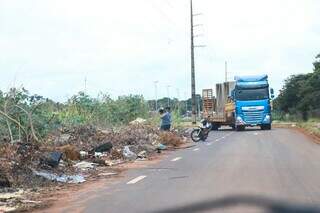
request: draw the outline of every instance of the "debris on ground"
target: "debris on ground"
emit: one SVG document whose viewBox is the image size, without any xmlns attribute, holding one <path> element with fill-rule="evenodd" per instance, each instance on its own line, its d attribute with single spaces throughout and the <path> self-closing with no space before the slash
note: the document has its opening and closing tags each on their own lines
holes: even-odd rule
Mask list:
<svg viewBox="0 0 320 213">
<path fill-rule="evenodd" d="M 131 125 L 145 124 L 147 121 L 145 119 L 141 118 L 138 118 L 130 122 Z"/>
<path fill-rule="evenodd" d="M 79 154 L 80 154 L 80 158 L 83 159 L 87 157 L 88 157 L 89 153 L 85 151 L 80 151 Z"/>
<path fill-rule="evenodd" d="M 60 148 L 60 149 L 63 153 L 65 158 L 69 160 L 76 161 L 76 160 L 80 160 L 81 156 L 81 153 L 77 150 L 76 146 L 72 145 L 67 145 Z"/>
<path fill-rule="evenodd" d="M 4 173 L 4 172 L 0 170 L 0 187 L 11 187 L 11 184 L 8 178 Z"/>
<path fill-rule="evenodd" d="M 35 175 L 42 177 L 49 180 L 66 183 L 80 183 L 85 182 L 85 180 L 83 176 L 79 175 L 64 175 L 66 174 L 59 175 L 52 173 L 51 173 L 44 171 L 34 171 Z"/>
<path fill-rule="evenodd" d="M 138 158 L 146 158 L 147 157 L 147 153 L 144 149 L 143 151 L 139 152 L 137 155 Z"/>
<path fill-rule="evenodd" d="M 176 134 L 172 132 L 161 132 L 159 136 L 159 140 L 162 144 L 166 145 L 170 145 L 174 147 L 180 146 L 183 142 L 183 141 L 180 136 L 179 136 Z"/>
<path fill-rule="evenodd" d="M 22 196 L 24 192 L 22 189 L 18 189 L 18 190 L 13 189 L 1 188 L 0 193 L 0 212 L 6 212 L 15 211 L 17 208 L 17 204 L 21 202 Z"/>
<path fill-rule="evenodd" d="M 124 160 L 119 159 L 117 160 L 106 160 L 105 163 L 106 166 L 114 166 L 124 163 Z"/>
<path fill-rule="evenodd" d="M 164 144 L 158 143 L 157 148 L 159 150 L 166 150 L 167 148 Z"/>
<path fill-rule="evenodd" d="M 118 174 L 119 173 L 111 172 L 106 172 L 104 173 L 100 173 L 99 176 L 114 176 Z"/>
<path fill-rule="evenodd" d="M 60 152 L 58 152 L 54 151 L 56 152 L 45 153 L 40 159 L 40 164 L 43 165 L 47 165 L 52 167 L 56 167 L 58 166 L 60 161 L 62 157 L 62 153 Z"/>
<path fill-rule="evenodd" d="M 104 143 L 95 148 L 94 150 L 97 154 L 97 152 L 100 153 L 105 152 L 109 152 L 112 148 L 113 147 L 112 143 L 108 142 L 106 143 Z"/>
<path fill-rule="evenodd" d="M 64 128 L 48 137 L 45 143 L 20 142 L 14 143 L 0 143 L 0 189 L 4 187 L 11 187 L 12 190 L 20 189 L 49 188 L 63 183 L 74 184 L 85 182 L 87 178 L 96 177 L 109 177 L 117 174 L 109 169 L 129 161 L 133 162 L 136 160 L 146 160 L 161 151 L 179 146 L 186 141 L 185 135 L 183 131 L 171 132 L 162 132 L 152 126 L 145 124 L 145 120 L 138 118 L 128 126 L 119 127 L 114 129 L 106 129 L 102 130 L 91 126 L 82 126 L 69 129 Z M 3 199 L 1 196 L 8 196 L 0 190 L 0 212 L 3 211 L 16 210 L 18 203 L 28 203 L 28 205 L 37 205 L 37 201 L 34 201 L 28 197 L 12 202 L 12 199 Z M 18 191 L 12 191 L 13 194 Z"/>
<path fill-rule="evenodd" d="M 98 167 L 98 164 L 90 162 L 82 161 L 78 163 L 77 163 L 74 165 L 73 166 L 78 169 L 83 170 L 85 170 L 83 171 L 90 169 L 94 169 L 97 165 Z"/>
<path fill-rule="evenodd" d="M 137 155 L 133 152 L 130 150 L 129 146 L 125 146 L 123 150 L 123 155 L 125 159 L 131 161 L 136 159 L 137 157 Z"/>
</svg>

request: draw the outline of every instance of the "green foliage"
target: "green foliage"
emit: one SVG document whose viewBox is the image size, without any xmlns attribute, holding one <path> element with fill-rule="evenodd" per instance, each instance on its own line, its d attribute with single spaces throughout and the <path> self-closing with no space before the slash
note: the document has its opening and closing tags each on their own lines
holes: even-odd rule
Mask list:
<svg viewBox="0 0 320 213">
<path fill-rule="evenodd" d="M 301 114 L 304 120 L 308 119 L 311 112 L 317 112 L 320 108 L 320 54 L 315 58 L 317 59 L 314 63 L 314 70 L 312 73 L 295 75 L 289 77 L 285 82 L 284 86 L 276 100 L 274 101 L 274 105 L 275 109 L 281 111 L 285 113 L 297 114 Z"/>
<path fill-rule="evenodd" d="M 72 97 L 59 113 L 59 119 L 63 125 L 68 126 L 88 124 L 95 125 L 106 126 L 126 124 L 135 119 L 139 117 L 145 118 L 148 113 L 148 108 L 146 103 L 142 96 L 135 95 L 123 96 L 119 97 L 115 100 L 111 99 L 108 95 L 102 95 L 102 99 L 92 98 L 82 92 L 81 92 L 76 95 Z"/>
<path fill-rule="evenodd" d="M 40 139 L 44 138 L 51 132 L 64 127 L 69 127 L 81 125 L 95 125 L 103 127 L 126 124 L 138 117 L 146 118 L 148 115 L 148 108 L 147 103 L 142 96 L 136 95 L 122 96 L 115 100 L 111 99 L 108 95 L 102 94 L 97 98 L 93 98 L 83 92 L 81 92 L 71 97 L 65 104 L 57 103 L 38 95 L 30 95 L 26 89 L 14 89 L 6 93 L 0 92 L 0 109 L 2 113 L 0 116 L 0 134 L 1 140 L 15 140 Z"/>
<path fill-rule="evenodd" d="M 181 115 L 185 115 L 189 110 L 189 112 L 192 111 L 192 103 L 191 98 L 190 98 L 186 100 L 179 100 L 175 98 L 174 99 L 162 98 L 163 99 L 158 99 L 157 103 L 158 107 L 158 109 L 161 107 L 165 108 L 166 107 L 169 105 L 172 111 L 179 111 L 180 116 Z M 196 97 L 196 110 L 197 112 L 200 108 L 200 111 L 202 111 L 202 99 L 201 95 L 197 94 Z M 155 100 L 149 100 L 148 103 L 149 108 L 155 112 L 156 104 Z"/>
</svg>

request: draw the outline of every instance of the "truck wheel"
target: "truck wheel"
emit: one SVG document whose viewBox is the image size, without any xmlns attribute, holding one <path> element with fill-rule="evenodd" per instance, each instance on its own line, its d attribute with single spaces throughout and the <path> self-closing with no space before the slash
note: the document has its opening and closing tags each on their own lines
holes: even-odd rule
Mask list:
<svg viewBox="0 0 320 213">
<path fill-rule="evenodd" d="M 219 129 L 219 128 L 218 124 L 214 123 L 212 123 L 211 130 L 216 131 Z"/>
<path fill-rule="evenodd" d="M 271 124 L 264 124 L 266 125 L 262 125 L 261 128 L 263 130 L 271 130 Z"/>
<path fill-rule="evenodd" d="M 244 131 L 245 130 L 245 126 L 240 125 L 235 127 L 236 131 Z"/>
</svg>

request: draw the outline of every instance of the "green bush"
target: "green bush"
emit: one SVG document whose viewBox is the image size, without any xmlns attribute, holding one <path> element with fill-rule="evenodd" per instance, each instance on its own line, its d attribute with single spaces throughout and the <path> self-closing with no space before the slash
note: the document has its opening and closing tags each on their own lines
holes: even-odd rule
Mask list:
<svg viewBox="0 0 320 213">
<path fill-rule="evenodd" d="M 1 112 L 0 119 L 0 136 L 2 140 L 23 140 L 32 139 L 38 141 L 47 136 L 51 132 L 61 128 L 83 125 L 95 125 L 103 127 L 107 127 L 127 124 L 138 117 L 146 118 L 148 115 L 148 110 L 147 103 L 142 96 L 136 95 L 122 96 L 114 100 L 105 94 L 99 96 L 103 98 L 93 98 L 86 94 L 81 92 L 73 96 L 65 103 L 61 104 L 37 95 L 29 95 L 28 91 L 24 89 L 17 89 L 13 88 L 7 93 L 0 92 L 0 108 Z"/>
<path fill-rule="evenodd" d="M 316 61 L 314 63 L 314 69 L 312 73 L 295 75 L 290 76 L 286 81 L 279 95 L 274 102 L 274 108 L 279 111 L 282 111 L 283 113 L 293 115 L 304 120 L 308 120 L 308 117 L 319 116 L 320 108 L 320 54 L 316 57 Z"/>
</svg>

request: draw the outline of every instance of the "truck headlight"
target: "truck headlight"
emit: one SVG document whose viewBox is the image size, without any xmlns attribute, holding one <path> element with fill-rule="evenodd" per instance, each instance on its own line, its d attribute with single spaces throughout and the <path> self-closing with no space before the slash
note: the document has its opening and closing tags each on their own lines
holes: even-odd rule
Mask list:
<svg viewBox="0 0 320 213">
<path fill-rule="evenodd" d="M 266 122 L 268 122 L 269 123 L 271 119 L 270 115 L 266 115 L 263 121 Z"/>
</svg>

